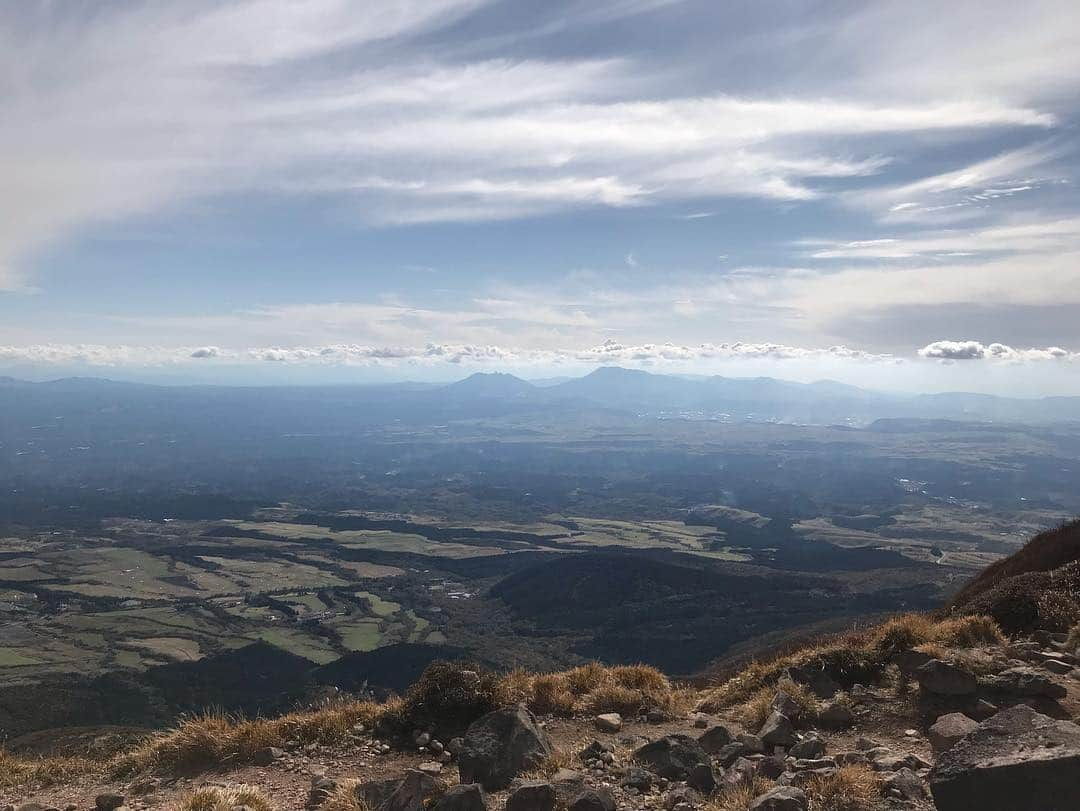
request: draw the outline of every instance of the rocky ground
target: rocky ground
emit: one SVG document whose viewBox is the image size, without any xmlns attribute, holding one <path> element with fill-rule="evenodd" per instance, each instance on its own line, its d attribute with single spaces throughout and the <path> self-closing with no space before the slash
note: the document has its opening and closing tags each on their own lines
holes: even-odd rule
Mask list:
<svg viewBox="0 0 1080 811">
<path fill-rule="evenodd" d="M 349 744 L 331 747 L 287 741 L 260 754 L 259 765 L 219 765 L 214 771 L 179 775 L 143 774 L 118 783 L 86 777 L 70 783 L 2 798 L 0 806 L 16 811 L 196 808 L 184 800 L 202 787 L 253 786 L 277 809 L 327 808 L 414 811 L 430 806 L 442 811 L 537 811 L 690 810 L 710 804 L 719 811 L 907 809 L 1046 811 L 1080 808 L 1080 707 L 1080 670 L 1062 635 L 1039 634 L 1037 639 L 968 649 L 960 657 L 909 650 L 896 654 L 889 682 L 859 686 L 835 697 L 818 674 L 791 673 L 803 689 L 816 688 L 818 704 L 809 712 L 804 702 L 778 688 L 763 724 L 747 727 L 745 706 L 670 717 L 658 712 L 627 719 L 613 712 L 569 718 L 535 716 L 522 706 L 497 710 L 474 722 L 463 737 L 439 742 L 427 729 L 414 730 L 411 743 L 392 745 L 358 724 Z M 869 782 L 873 795 L 843 805 L 829 791 L 853 791 L 844 780 Z"/>
</svg>

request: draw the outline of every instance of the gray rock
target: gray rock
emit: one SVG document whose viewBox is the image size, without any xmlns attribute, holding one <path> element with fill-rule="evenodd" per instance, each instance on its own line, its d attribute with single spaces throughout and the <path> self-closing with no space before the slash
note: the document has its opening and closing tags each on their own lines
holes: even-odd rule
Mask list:
<svg viewBox="0 0 1080 811">
<path fill-rule="evenodd" d="M 693 808 L 700 804 L 700 796 L 691 788 L 687 786 L 682 786 L 671 790 L 664 795 L 663 802 L 664 808 L 668 811 L 673 811 L 677 808 Z"/>
<path fill-rule="evenodd" d="M 817 736 L 812 736 L 799 741 L 791 747 L 788 754 L 796 758 L 819 758 L 826 752 L 826 745 L 824 740 Z"/>
<path fill-rule="evenodd" d="M 941 811 L 976 809 L 980 811 L 1012 811 L 1034 808 L 1044 811 L 1068 811 L 1076 809 L 1080 792 L 1080 726 L 1071 722 L 1054 720 L 1023 704 L 999 712 L 942 754 L 930 777 L 930 788 L 937 808 Z"/>
<path fill-rule="evenodd" d="M 745 733 L 742 733 L 736 736 L 736 740 L 744 745 L 751 753 L 761 753 L 765 751 L 765 745 L 759 736 Z"/>
<path fill-rule="evenodd" d="M 813 759 L 797 759 L 794 764 L 794 771 L 800 771 L 817 770 L 825 768 L 831 768 L 836 766 L 836 760 L 833 758 L 815 758 Z"/>
<path fill-rule="evenodd" d="M 776 692 L 770 704 L 770 709 L 783 715 L 794 721 L 798 720 L 802 713 L 802 707 L 792 696 L 782 689 Z"/>
<path fill-rule="evenodd" d="M 709 720 L 708 716 L 702 713 L 694 713 L 691 717 L 691 719 L 695 728 L 706 729 L 709 727 Z"/>
<path fill-rule="evenodd" d="M 824 705 L 819 712 L 817 718 L 817 724 L 823 727 L 836 729 L 849 727 L 853 724 L 855 719 L 852 711 L 845 702 L 833 701 Z"/>
<path fill-rule="evenodd" d="M 629 766 L 625 772 L 621 784 L 625 786 L 632 787 L 643 792 L 649 790 L 653 783 L 653 774 L 646 769 L 636 766 Z"/>
<path fill-rule="evenodd" d="M 973 674 L 966 670 L 939 659 L 933 659 L 916 669 L 914 676 L 925 691 L 936 695 L 955 696 L 971 695 L 976 692 L 978 685 L 976 678 Z"/>
<path fill-rule="evenodd" d="M 317 807 L 324 803 L 331 793 L 335 791 L 337 787 L 336 781 L 321 775 L 314 775 L 311 780 L 311 784 L 308 801 L 309 807 Z"/>
<path fill-rule="evenodd" d="M 772 756 L 766 756 L 757 761 L 756 769 L 757 773 L 775 781 L 785 770 L 785 758 L 774 755 Z"/>
<path fill-rule="evenodd" d="M 708 763 L 699 763 L 691 769 L 686 779 L 687 785 L 704 795 L 708 795 L 712 793 L 716 790 L 717 784 L 716 778 L 712 768 Z"/>
<path fill-rule="evenodd" d="M 541 781 L 524 781 L 515 786 L 507 798 L 504 811 L 555 811 L 559 800 L 557 790 L 553 784 Z"/>
<path fill-rule="evenodd" d="M 1041 663 L 1044 668 L 1052 673 L 1059 675 L 1065 675 L 1071 673 L 1074 668 L 1069 662 L 1057 660 L 1049 659 Z"/>
<path fill-rule="evenodd" d="M 386 802 L 401 785 L 402 779 L 385 779 L 381 780 L 366 781 L 359 784 L 354 788 L 354 793 L 362 806 L 373 811 L 379 811 Z"/>
<path fill-rule="evenodd" d="M 928 737 L 933 751 L 939 755 L 950 748 L 958 741 L 978 728 L 978 723 L 962 713 L 950 713 L 939 717 L 928 731 Z"/>
<path fill-rule="evenodd" d="M 925 800 L 927 793 L 925 785 L 915 772 L 908 768 L 902 768 L 886 778 L 883 785 L 887 793 L 898 798 L 913 801 Z"/>
<path fill-rule="evenodd" d="M 464 739 L 461 737 L 454 737 L 449 740 L 446 745 L 446 750 L 455 757 L 459 755 L 463 749 L 464 743 Z"/>
<path fill-rule="evenodd" d="M 770 747 L 778 746 L 787 747 L 793 745 L 796 741 L 794 734 L 794 727 L 791 720 L 785 715 L 774 710 L 764 723 L 758 734 L 765 746 Z"/>
<path fill-rule="evenodd" d="M 820 699 L 827 699 L 832 697 L 841 690 L 841 685 L 826 672 L 819 667 L 808 665 L 804 666 L 793 666 L 786 669 L 785 674 L 791 681 L 806 686 Z"/>
<path fill-rule="evenodd" d="M 487 803 L 482 788 L 479 784 L 460 784 L 449 789 L 432 807 L 432 811 L 487 811 Z"/>
<path fill-rule="evenodd" d="M 125 801 L 124 796 L 117 793 L 110 792 L 97 795 L 95 799 L 95 808 L 99 811 L 114 811 L 124 805 Z"/>
<path fill-rule="evenodd" d="M 1044 673 L 1030 667 L 1015 667 L 1003 671 L 987 680 L 987 685 L 996 690 L 1006 692 L 1017 696 L 1032 697 L 1043 697 L 1054 699 L 1064 698 L 1067 694 L 1067 689 Z"/>
<path fill-rule="evenodd" d="M 535 718 L 523 704 L 513 708 L 493 711 L 474 722 L 468 729 L 463 741 L 462 750 L 458 758 L 460 778 L 463 783 L 479 783 L 487 790 L 497 790 L 507 787 L 515 776 L 540 765 L 554 750 L 548 735 L 537 723 Z"/>
<path fill-rule="evenodd" d="M 795 786 L 779 786 L 752 800 L 748 806 L 748 811 L 806 811 L 810 805 L 806 793 Z"/>
<path fill-rule="evenodd" d="M 723 767 L 727 768 L 739 758 L 752 753 L 746 745 L 741 742 L 736 741 L 723 747 L 720 751 L 716 753 L 716 759 Z"/>
<path fill-rule="evenodd" d="M 704 732 L 698 739 L 699 744 L 708 754 L 715 754 L 734 741 L 734 737 L 730 729 L 723 725 L 719 724 L 711 727 Z"/>
<path fill-rule="evenodd" d="M 728 787 L 734 787 L 743 784 L 750 784 L 757 773 L 757 765 L 752 761 L 746 758 L 738 758 L 725 772 L 722 779 L 723 784 Z"/>
<path fill-rule="evenodd" d="M 865 765 L 869 763 L 869 759 L 864 752 L 852 751 L 838 753 L 834 758 L 838 766 L 851 765 Z"/>
<path fill-rule="evenodd" d="M 594 720 L 595 726 L 599 731 L 611 733 L 616 733 L 622 730 L 623 719 L 619 713 L 604 713 L 596 716 Z"/>
<path fill-rule="evenodd" d="M 900 671 L 905 677 L 914 678 L 918 669 L 933 659 L 931 655 L 911 649 L 895 652 L 890 658 L 890 661 L 897 666 Z"/>
<path fill-rule="evenodd" d="M 670 780 L 686 780 L 693 768 L 700 764 L 709 764 L 709 757 L 702 747 L 691 737 L 684 735 L 671 735 L 645 745 L 634 752 L 634 760 L 648 767 L 655 773 Z"/>
<path fill-rule="evenodd" d="M 429 774 L 410 768 L 394 790 L 375 811 L 421 811 L 429 801 L 441 795 L 445 788 Z"/>
<path fill-rule="evenodd" d="M 568 806 L 569 811 L 615 811 L 616 805 L 614 798 L 610 791 L 604 788 L 590 789 L 581 792 L 572 799 Z"/>
</svg>

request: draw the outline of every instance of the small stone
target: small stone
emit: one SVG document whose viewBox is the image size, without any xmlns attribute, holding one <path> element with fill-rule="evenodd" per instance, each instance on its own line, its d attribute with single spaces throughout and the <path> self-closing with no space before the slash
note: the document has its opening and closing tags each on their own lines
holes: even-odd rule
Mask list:
<svg viewBox="0 0 1080 811">
<path fill-rule="evenodd" d="M 733 742 L 734 737 L 730 729 L 723 725 L 714 725 L 706 730 L 698 739 L 699 745 L 707 752 L 711 754 L 715 754 L 719 752 L 728 745 Z"/>
<path fill-rule="evenodd" d="M 594 723 L 597 729 L 602 732 L 616 733 L 622 730 L 623 720 L 619 713 L 605 713 L 595 716 Z"/>
<path fill-rule="evenodd" d="M 443 752 L 444 748 L 443 744 L 437 740 L 432 740 L 427 747 L 429 751 L 437 755 Z"/>
<path fill-rule="evenodd" d="M 446 750 L 455 757 L 461 753 L 464 745 L 464 739 L 461 737 L 456 737 L 451 739 L 450 739 L 446 745 Z"/>
<path fill-rule="evenodd" d="M 95 808 L 99 811 L 114 811 L 124 805 L 125 800 L 124 796 L 116 793 L 103 793 L 96 796 L 95 801 Z"/>
<path fill-rule="evenodd" d="M 793 757 L 798 758 L 817 758 L 822 756 L 826 750 L 826 745 L 824 740 L 819 737 L 816 736 L 812 737 L 808 737 L 792 746 L 788 753 Z"/>
<path fill-rule="evenodd" d="M 818 715 L 817 722 L 820 726 L 831 728 L 843 728 L 851 726 L 855 719 L 852 710 L 848 707 L 846 703 L 839 701 L 832 701 L 824 705 Z"/>
<path fill-rule="evenodd" d="M 695 728 L 704 729 L 708 728 L 709 724 L 709 717 L 702 713 L 694 713 L 691 719 L 693 722 Z"/>
<path fill-rule="evenodd" d="M 431 736 L 428 732 L 423 732 L 416 736 L 415 741 L 418 747 L 424 747 L 428 745 L 431 740 Z"/>
<path fill-rule="evenodd" d="M 967 735 L 979 728 L 978 722 L 961 713 L 949 713 L 938 718 L 928 731 L 928 737 L 932 748 L 936 755 L 946 751 Z"/>
<path fill-rule="evenodd" d="M 616 805 L 614 798 L 609 790 L 601 788 L 599 789 L 586 789 L 574 797 L 569 804 L 569 811 L 615 811 Z"/>
<path fill-rule="evenodd" d="M 436 761 L 426 761 L 428 762 L 423 762 L 418 765 L 418 770 L 426 774 L 432 775 L 436 775 L 441 773 L 443 769 L 443 765 Z"/>
<path fill-rule="evenodd" d="M 513 788 L 506 801 L 505 811 L 555 811 L 558 801 L 558 794 L 555 786 L 549 783 L 538 781 L 525 781 Z"/>
<path fill-rule="evenodd" d="M 907 800 L 918 801 L 926 798 L 927 790 L 921 779 L 910 769 L 905 767 L 898 770 L 884 781 L 885 789 L 894 795 Z"/>
</svg>

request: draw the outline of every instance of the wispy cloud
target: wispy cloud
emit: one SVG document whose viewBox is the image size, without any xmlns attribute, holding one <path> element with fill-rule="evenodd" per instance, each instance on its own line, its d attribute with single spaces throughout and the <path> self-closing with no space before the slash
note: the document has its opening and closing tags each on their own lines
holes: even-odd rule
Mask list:
<svg viewBox="0 0 1080 811">
<path fill-rule="evenodd" d="M 202 197 L 255 190 L 284 194 L 323 194 L 351 201 L 364 221 L 396 224 L 531 216 L 578 207 L 622 207 L 723 195 L 807 201 L 820 195 L 810 180 L 869 176 L 885 165 L 885 157 L 835 148 L 836 138 L 977 128 L 1048 127 L 1056 117 L 1034 106 L 985 98 L 897 103 L 834 98 L 759 98 L 721 93 L 687 97 L 671 89 L 644 99 L 645 69 L 627 58 L 598 60 L 544 58 L 447 60 L 413 42 L 486 5 L 482 0 L 349 3 L 321 0 L 298 5 L 270 0 L 244 0 L 227 5 L 158 3 L 113 5 L 93 13 L 21 13 L 22 3 L 6 6 L 0 42 L 4 106 L 0 142 L 8 164 L 0 200 L 0 282 L 9 288 L 31 252 L 95 224 L 129 218 Z M 655 10 L 662 2 L 618 2 L 584 7 L 594 22 Z M 349 59 L 322 60 L 347 50 Z M 398 58 L 386 62 L 388 42 Z"/>
</svg>

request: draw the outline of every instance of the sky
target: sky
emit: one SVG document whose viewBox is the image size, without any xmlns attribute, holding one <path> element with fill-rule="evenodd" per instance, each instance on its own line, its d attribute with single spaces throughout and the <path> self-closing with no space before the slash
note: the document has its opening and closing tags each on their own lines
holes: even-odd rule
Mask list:
<svg viewBox="0 0 1080 811">
<path fill-rule="evenodd" d="M 761 0 L 394 0 L 68 1 L 22 0 L 0 6 L 0 373 L 39 380 L 73 374 L 170 382 L 296 383 L 458 378 L 477 370 L 505 370 L 532 377 L 579 374 L 604 364 L 664 371 L 839 380 L 907 391 L 961 389 L 1029 396 L 1080 393 L 1080 140 L 1080 3 L 984 0 L 841 2 Z"/>
</svg>

